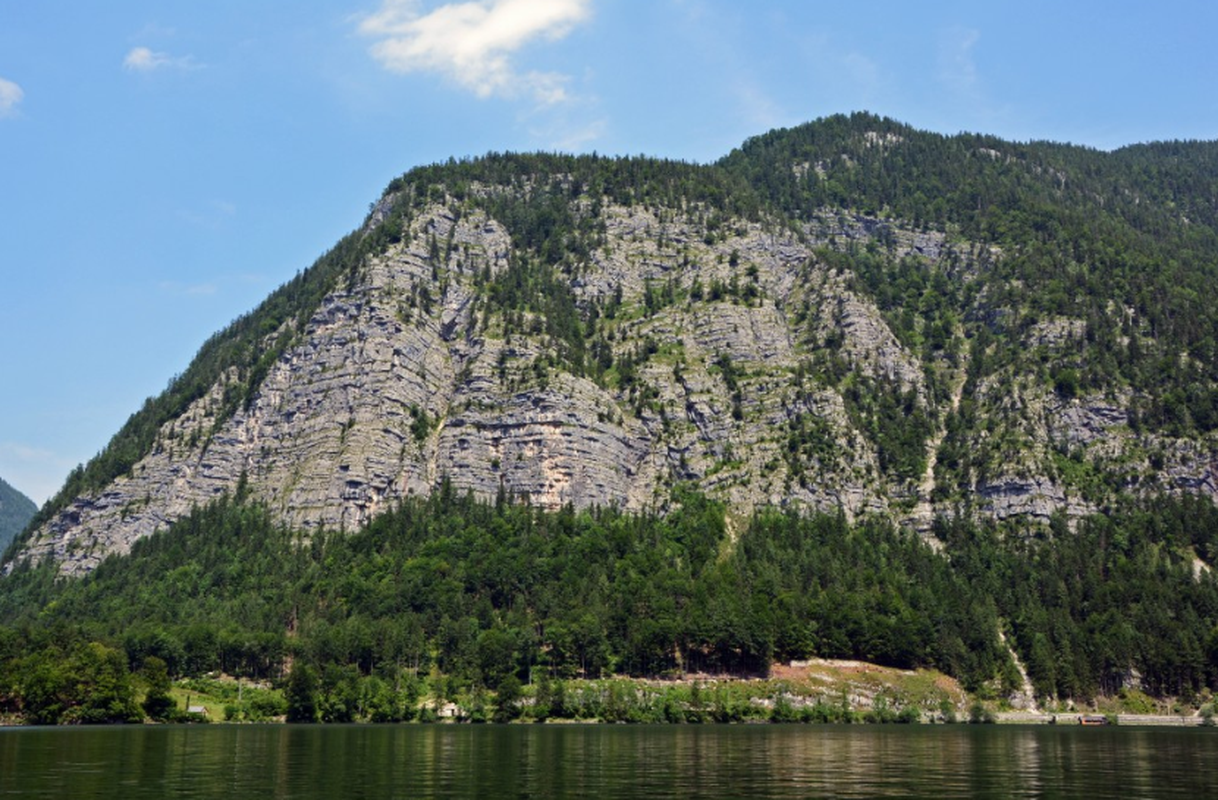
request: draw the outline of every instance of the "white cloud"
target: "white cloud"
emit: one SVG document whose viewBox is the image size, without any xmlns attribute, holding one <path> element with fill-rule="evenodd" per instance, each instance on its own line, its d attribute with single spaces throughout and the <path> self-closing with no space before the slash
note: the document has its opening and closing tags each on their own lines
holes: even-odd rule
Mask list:
<svg viewBox="0 0 1218 800">
<path fill-rule="evenodd" d="M 198 66 L 192 57 L 188 56 L 176 57 L 163 52 L 157 52 L 142 46 L 138 46 L 129 51 L 123 61 L 123 67 L 130 71 L 141 72 L 149 72 L 164 68 L 183 69 L 193 69 Z"/>
<path fill-rule="evenodd" d="M 19 85 L 6 79 L 0 78 L 0 117 L 8 116 L 14 113 L 17 105 L 21 102 L 24 97 L 24 93 Z"/>
<path fill-rule="evenodd" d="M 974 29 L 956 27 L 949 30 L 940 42 L 939 55 L 939 75 L 942 82 L 956 94 L 966 97 L 972 97 L 978 94 L 981 89 L 978 71 L 973 58 L 973 50 L 980 38 L 980 32 Z"/>
<path fill-rule="evenodd" d="M 591 15 L 591 0 L 475 0 L 445 4 L 423 15 L 418 0 L 384 0 L 380 10 L 364 18 L 359 25 L 360 33 L 381 39 L 370 48 L 371 55 L 388 70 L 403 73 L 424 71 L 442 74 L 481 97 L 530 95 L 542 105 L 551 105 L 569 99 L 565 87 L 568 77 L 554 73 L 532 71 L 518 74 L 512 63 L 512 56 L 535 39 L 559 40 Z"/>
<path fill-rule="evenodd" d="M 738 112 L 738 119 L 746 121 L 749 127 L 762 130 L 778 127 L 787 122 L 787 116 L 775 100 L 758 81 L 743 75 L 732 79 L 728 86 L 736 101 Z"/>
<path fill-rule="evenodd" d="M 584 150 L 589 144 L 603 138 L 609 123 L 603 119 L 575 122 L 565 119 L 560 119 L 548 125 L 529 125 L 529 133 L 532 138 L 543 143 L 545 149 L 563 152 L 578 152 Z"/>
<path fill-rule="evenodd" d="M 965 124 L 976 129 L 995 129 L 1005 127 L 1017 114 L 1014 106 L 996 100 L 989 89 L 984 70 L 978 66 L 975 52 L 983 38 L 978 30 L 956 26 L 944 31 L 941 36 L 938 51 L 938 78 L 945 91 L 941 102 L 956 109 L 957 125 Z"/>
<path fill-rule="evenodd" d="M 38 505 L 42 505 L 61 488 L 67 475 L 78 462 L 58 452 L 14 442 L 0 442 L 0 473 L 8 483 L 24 493 Z"/>
<path fill-rule="evenodd" d="M 173 37 L 177 32 L 175 28 L 153 22 L 147 24 L 135 35 L 134 39 L 151 39 Z"/>
<path fill-rule="evenodd" d="M 215 200 L 201 205 L 178 209 L 176 213 L 179 219 L 191 225 L 210 230 L 219 230 L 232 218 L 237 214 L 237 206 L 231 202 L 224 200 Z"/>
<path fill-rule="evenodd" d="M 172 281 L 164 281 L 159 284 L 160 291 L 175 297 L 190 297 L 211 296 L 217 294 L 218 286 L 214 283 L 188 284 Z"/>
</svg>

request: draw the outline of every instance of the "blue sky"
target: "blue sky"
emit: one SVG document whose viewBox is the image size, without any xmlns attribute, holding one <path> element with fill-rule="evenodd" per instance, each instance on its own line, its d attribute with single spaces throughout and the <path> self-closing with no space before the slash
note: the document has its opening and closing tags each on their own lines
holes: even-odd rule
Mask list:
<svg viewBox="0 0 1218 800">
<path fill-rule="evenodd" d="M 115 2 L 0 0 L 0 475 L 40 503 L 55 492 L 70 469 L 98 452 L 127 417 L 185 367 L 206 338 L 288 279 L 357 225 L 389 179 L 419 164 L 495 150 L 553 150 L 714 160 L 753 134 L 839 112 L 868 109 L 932 131 L 984 131 L 1008 138 L 1068 141 L 1105 149 L 1152 139 L 1218 139 L 1217 2 L 1055 0 L 843 3 L 814 0 L 327 0 L 119 0 Z"/>
</svg>

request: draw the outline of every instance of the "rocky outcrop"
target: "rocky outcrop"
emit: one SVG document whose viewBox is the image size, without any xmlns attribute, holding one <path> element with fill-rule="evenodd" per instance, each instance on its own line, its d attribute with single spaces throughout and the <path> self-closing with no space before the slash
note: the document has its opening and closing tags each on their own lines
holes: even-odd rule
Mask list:
<svg viewBox="0 0 1218 800">
<path fill-rule="evenodd" d="M 1053 404 L 1048 410 L 1049 431 L 1054 441 L 1062 442 L 1071 447 L 1091 445 L 1122 436 L 1121 428 L 1127 425 L 1128 415 L 1125 409 L 1128 402 L 1128 397 L 1123 398 L 1124 402 L 1114 401 L 1093 397 L 1074 402 Z"/>
<path fill-rule="evenodd" d="M 18 558 L 52 557 L 66 574 L 78 574 L 238 486 L 296 528 L 354 529 L 403 498 L 432 491 L 442 481 L 487 499 L 502 495 L 547 507 L 612 505 L 634 510 L 664 510 L 681 484 L 694 486 L 743 513 L 762 505 L 889 515 L 925 531 L 941 507 L 1037 523 L 1095 510 L 1087 470 L 1126 470 L 1128 485 L 1215 495 L 1217 446 L 1133 434 L 1128 427 L 1129 392 L 1063 400 L 1046 380 L 1014 365 L 966 382 L 965 335 L 955 322 L 953 351 L 919 351 L 915 334 L 898 337 L 882 310 L 823 249 L 865 246 L 915 267 L 968 282 L 1001 252 L 875 218 L 825 212 L 796 227 L 768 218 L 722 220 L 697 205 L 615 204 L 605 198 L 572 200 L 575 215 L 592 218 L 597 237 L 584 255 L 556 263 L 586 324 L 579 343 L 560 339 L 535 304 L 497 305 L 489 285 L 538 255 L 518 249 L 506 224 L 473 204 L 448 197 L 411 213 L 401 234 L 336 283 L 308 318 L 285 323 L 267 339 L 291 340 L 242 406 L 230 401 L 248 377 L 234 368 L 159 431 L 152 451 L 101 491 L 70 502 L 25 543 Z M 899 391 L 904 412 L 929 420 L 908 450 L 927 453 L 923 475 L 896 474 L 883 425 L 900 425 L 851 394 L 858 374 Z M 1025 348 L 1067 350 L 1084 332 L 1077 320 L 1057 319 L 1029 328 Z M 979 293 L 971 324 L 1000 326 L 1015 315 Z M 394 223 L 398 193 L 375 205 L 362 234 Z M 485 197 L 506 189 L 473 185 L 466 190 Z M 852 373 L 843 378 L 823 365 L 844 363 Z M 957 453 L 947 464 L 938 457 L 941 445 Z"/>
<path fill-rule="evenodd" d="M 1061 512 L 1073 517 L 1093 512 L 1094 508 L 1076 498 L 1070 497 L 1060 485 L 1041 477 L 1030 477 L 1005 476 L 979 487 L 977 491 L 983 512 L 999 520 L 1003 520 L 1018 516 L 1046 522 L 1055 514 Z"/>
<path fill-rule="evenodd" d="M 98 496 L 80 498 L 30 539 L 22 555 L 55 558 L 69 575 L 89 570 L 110 552 L 127 552 L 132 543 L 242 484 L 292 526 L 354 529 L 402 497 L 431 491 L 442 479 L 485 498 L 504 493 L 546 507 L 612 505 L 638 510 L 664 507 L 673 484 L 690 481 L 744 509 L 760 504 L 844 507 L 852 514 L 884 509 L 882 483 L 866 442 L 851 430 L 839 397 L 830 389 L 796 400 L 789 377 L 799 357 L 781 302 L 795 284 L 794 271 L 811 257 L 807 247 L 754 226 L 708 246 L 697 222 L 672 216 L 665 223 L 637 209 L 610 207 L 604 212 L 612 244 L 594 254 L 576 289 L 586 303 L 601 303 L 617 292 L 625 308 L 617 321 L 603 323 L 617 359 L 634 358 L 637 376 L 630 389 L 571 373 L 556 363 L 553 342 L 537 331 L 504 335 L 492 311 L 482 308 L 475 282 L 506 270 L 513 246 L 503 225 L 479 213 L 456 214 L 438 205 L 416 218 L 407 238 L 364 265 L 356 283 L 332 291 L 265 378 L 249 405 L 222 420 L 225 394 L 240 378 L 231 373 L 160 432 L 157 447 Z M 792 484 L 783 452 L 788 422 L 813 415 L 857 454 L 851 465 L 808 464 L 809 479 Z M 643 314 L 639 299 L 656 282 L 723 284 L 750 267 L 759 288 L 748 304 L 735 297 L 674 304 Z M 449 259 L 437 264 L 429 242 L 448 241 Z M 856 301 L 850 320 L 865 318 L 872 334 L 878 324 Z M 639 354 L 661 341 L 665 352 Z"/>
</svg>

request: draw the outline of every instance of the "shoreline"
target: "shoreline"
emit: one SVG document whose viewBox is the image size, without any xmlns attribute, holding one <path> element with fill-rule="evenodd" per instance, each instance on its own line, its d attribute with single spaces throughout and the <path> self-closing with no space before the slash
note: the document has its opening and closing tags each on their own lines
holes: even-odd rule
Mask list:
<svg viewBox="0 0 1218 800">
<path fill-rule="evenodd" d="M 1105 715 L 1073 712 L 1053 713 L 1013 712 L 995 712 L 996 724 L 1053 725 L 1084 727 L 1091 724 L 1124 727 L 1206 727 L 1206 719 L 1198 714 L 1186 716 L 1176 715 L 1124 714 Z M 1097 718 L 1103 719 L 1103 722 L 1083 722 Z"/>
<path fill-rule="evenodd" d="M 699 722 L 632 722 L 584 719 L 515 720 L 507 723 L 477 722 L 449 718 L 431 721 L 412 720 L 384 723 L 359 721 L 344 723 L 289 723 L 282 719 L 251 721 L 224 720 L 189 722 L 169 722 L 109 723 L 97 725 L 34 725 L 0 719 L 0 731 L 21 729 L 36 730 L 124 728 L 248 727 L 252 726 L 326 728 L 361 727 L 565 727 L 629 726 L 634 727 L 727 727 L 776 725 L 814 729 L 820 727 L 848 727 L 855 728 L 878 727 L 982 727 L 986 725 L 1039 727 L 1048 726 L 1072 728 L 1097 727 L 1143 728 L 1148 727 L 1198 728 L 1213 727 L 1200 717 L 1177 717 L 1158 715 L 1121 714 L 1103 723 L 1082 724 L 1078 714 L 1035 714 L 1020 712 L 998 712 L 993 723 L 979 723 L 962 720 L 954 722 L 927 720 L 907 723 L 863 722 L 777 722 L 770 720 L 754 719 L 726 722 L 711 720 Z"/>
</svg>

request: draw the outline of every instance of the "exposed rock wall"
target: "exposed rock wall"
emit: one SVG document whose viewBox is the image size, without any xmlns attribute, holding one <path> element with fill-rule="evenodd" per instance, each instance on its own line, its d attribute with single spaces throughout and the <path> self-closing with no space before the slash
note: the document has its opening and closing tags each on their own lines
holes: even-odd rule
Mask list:
<svg viewBox="0 0 1218 800">
<path fill-rule="evenodd" d="M 1216 450 L 1212 442 L 1184 443 L 1129 432 L 1125 396 L 1060 399 L 1046 383 L 998 374 L 973 382 L 962 399 L 964 369 L 937 363 L 902 343 L 875 302 L 850 288 L 846 275 L 817 261 L 817 248 L 882 237 L 895 257 L 914 256 L 926 269 L 965 274 L 976 267 L 963 254 L 984 250 L 876 220 L 825 213 L 797 232 L 774 223 L 735 221 L 712 232 L 700 210 L 602 204 L 602 241 L 578 267 L 570 285 L 581 307 L 601 309 L 618 297 L 616 314 L 599 318 L 593 329 L 612 352 L 613 367 L 599 377 L 566 368 L 536 312 L 521 312 L 511 329 L 478 286 L 520 257 L 504 224 L 479 211 L 441 203 L 415 216 L 400 242 L 367 259 L 353 279 L 333 289 L 294 338 L 246 406 L 224 418 L 225 395 L 241 377 L 231 373 L 160 432 L 156 446 L 131 471 L 94 496 L 79 498 L 34 535 L 21 556 L 54 558 L 75 575 L 241 484 L 292 526 L 354 529 L 403 497 L 430 492 L 442 479 L 487 499 L 504 492 L 546 507 L 612 505 L 637 510 L 665 508 L 677 483 L 692 483 L 744 513 L 759 505 L 893 515 L 925 526 L 935 512 L 929 487 L 966 486 L 945 502 L 1002 519 L 1088 513 L 1097 507 L 1059 462 L 1063 452 L 1087 465 L 1123 463 L 1131 476 L 1155 473 L 1166 488 L 1215 494 Z M 803 374 L 831 339 L 852 369 L 909 391 L 936 429 L 920 448 L 953 441 L 977 455 L 966 467 L 943 464 L 933 451 L 925 474 L 911 481 L 885 472 L 874 431 L 863 430 L 840 385 Z M 1077 321 L 1064 320 L 1034 328 L 1028 347 L 1060 347 L 1082 332 Z M 946 437 L 962 406 L 990 423 Z M 369 231 L 390 213 L 386 200 L 370 215 Z M 934 391 L 930 375 L 948 374 L 953 388 Z M 656 307 L 645 300 L 659 286 L 671 295 Z M 622 377 L 624 359 L 634 365 L 631 382 Z"/>
<path fill-rule="evenodd" d="M 797 361 L 796 345 L 780 304 L 794 285 L 794 271 L 811 257 L 807 246 L 752 227 L 710 246 L 696 223 L 671 217 L 665 223 L 643 210 L 611 207 L 605 211 L 611 246 L 594 253 L 577 290 L 590 303 L 619 293 L 631 310 L 611 326 L 618 358 L 648 340 L 665 342 L 665 355 L 641 362 L 637 371 L 648 400 L 638 403 L 616 388 L 554 368 L 539 379 L 534 366 L 551 351 L 543 335 L 501 335 L 478 309 L 474 272 L 504 270 L 513 248 L 502 225 L 474 212 L 458 221 L 440 205 L 415 220 L 410 237 L 364 266 L 357 285 L 332 292 L 267 376 L 250 405 L 223 422 L 216 419 L 233 374 L 162 430 L 157 448 L 97 497 L 80 498 L 29 542 L 25 555 L 55 557 L 69 574 L 89 570 L 110 552 L 126 552 L 133 542 L 244 482 L 253 496 L 264 501 L 290 525 L 353 529 L 401 497 L 430 491 L 442 478 L 486 498 L 505 492 L 547 507 L 613 505 L 635 510 L 664 507 L 673 483 L 692 480 L 743 509 L 762 503 L 799 503 L 819 508 L 845 507 L 853 514 L 886 506 L 874 472 L 825 470 L 805 486 L 787 486 L 781 453 L 784 426 L 794 414 L 816 414 L 857 451 L 859 465 L 873 462 L 864 441 L 850 429 L 839 397 L 830 389 L 796 402 L 788 378 Z M 727 300 L 677 304 L 640 316 L 637 303 L 651 281 L 727 281 L 738 271 L 731 261 L 752 264 L 762 289 L 751 306 Z M 737 417 L 717 361 L 726 358 L 739 367 Z M 447 263 L 435 264 L 426 244 L 447 239 L 453 242 Z M 416 299 L 423 285 L 432 296 L 426 307 Z"/>
</svg>

